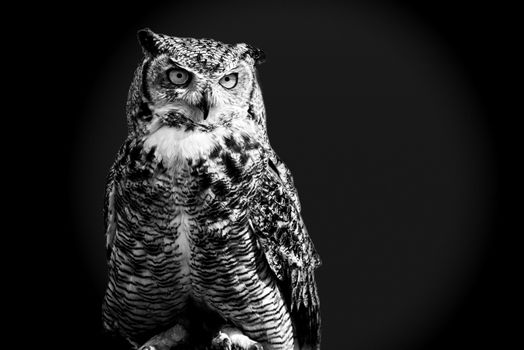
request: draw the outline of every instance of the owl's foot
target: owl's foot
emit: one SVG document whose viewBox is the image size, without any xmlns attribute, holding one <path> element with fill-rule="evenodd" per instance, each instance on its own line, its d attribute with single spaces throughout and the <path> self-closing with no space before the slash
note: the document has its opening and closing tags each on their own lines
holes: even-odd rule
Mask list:
<svg viewBox="0 0 524 350">
<path fill-rule="evenodd" d="M 239 330 L 233 327 L 224 327 L 219 331 L 218 335 L 213 338 L 212 343 L 211 349 L 214 350 L 263 350 L 263 346 L 259 343 L 251 339 L 245 335 Z"/>
<path fill-rule="evenodd" d="M 184 342 L 187 337 L 187 331 L 183 326 L 179 325 L 175 325 L 175 326 L 153 337 L 140 347 L 138 350 L 169 350 L 174 347 Z"/>
</svg>

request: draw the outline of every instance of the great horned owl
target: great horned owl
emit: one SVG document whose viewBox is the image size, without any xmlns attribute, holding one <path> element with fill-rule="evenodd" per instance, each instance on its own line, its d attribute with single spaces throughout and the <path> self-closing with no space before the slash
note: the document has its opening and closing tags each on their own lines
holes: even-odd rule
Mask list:
<svg viewBox="0 0 524 350">
<path fill-rule="evenodd" d="M 128 137 L 119 152 L 110 172 L 106 188 L 105 215 L 109 276 L 103 307 L 104 328 L 125 337 L 135 348 L 163 350 L 191 344 L 195 348 L 290 350 L 295 349 L 320 349 L 320 310 L 314 271 L 321 263 L 301 218 L 299 201 L 290 172 L 271 147 L 267 137 L 265 111 L 255 66 L 263 60 L 263 52 L 246 44 L 226 44 L 210 39 L 181 38 L 158 34 L 145 28 L 137 33 L 145 58 L 137 69 L 129 92 L 127 106 Z"/>
</svg>

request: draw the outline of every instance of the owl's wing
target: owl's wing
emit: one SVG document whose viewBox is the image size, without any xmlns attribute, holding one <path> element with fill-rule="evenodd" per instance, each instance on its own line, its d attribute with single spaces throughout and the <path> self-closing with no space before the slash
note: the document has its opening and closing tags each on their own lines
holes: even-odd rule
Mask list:
<svg viewBox="0 0 524 350">
<path fill-rule="evenodd" d="M 251 207 L 250 223 L 269 265 L 279 280 L 279 285 L 286 299 L 296 331 L 298 340 L 300 346 L 307 345 L 313 349 L 319 349 L 320 343 L 320 314 L 318 293 L 313 271 L 322 263 L 308 234 L 301 216 L 296 192 L 288 169 L 276 158 L 270 157 L 267 170 L 262 177 L 255 205 Z"/>
<path fill-rule="evenodd" d="M 115 193 L 115 187 L 114 180 L 115 174 L 114 165 L 110 171 L 107 181 L 105 190 L 104 207 L 104 220 L 106 243 L 106 249 L 107 257 L 110 258 L 112 244 L 115 234 L 116 230 L 115 209 L 114 203 Z"/>
<path fill-rule="evenodd" d="M 129 148 L 129 140 L 126 141 L 119 150 L 115 161 L 112 166 L 108 175 L 105 190 L 104 206 L 103 210 L 106 242 L 106 248 L 107 258 L 109 259 L 114 238 L 116 231 L 115 191 L 115 184 L 118 172 L 119 172 L 122 161 L 128 152 Z"/>
</svg>

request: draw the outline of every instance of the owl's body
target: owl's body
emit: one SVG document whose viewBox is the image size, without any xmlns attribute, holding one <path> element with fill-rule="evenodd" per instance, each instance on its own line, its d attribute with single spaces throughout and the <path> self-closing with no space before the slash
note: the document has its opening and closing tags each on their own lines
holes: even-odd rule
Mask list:
<svg viewBox="0 0 524 350">
<path fill-rule="evenodd" d="M 243 44 L 227 45 L 211 40 L 179 39 L 143 31 L 140 38 L 147 57 L 137 71 L 129 96 L 128 107 L 129 136 L 120 151 L 110 173 L 106 194 L 106 231 L 108 246 L 109 281 L 103 308 L 104 323 L 107 329 L 118 332 L 135 344 L 179 324 L 185 324 L 197 310 L 205 310 L 225 324 L 233 325 L 249 338 L 269 349 L 318 348 L 320 323 L 317 294 L 313 271 L 320 263 L 300 217 L 300 207 L 289 171 L 276 155 L 269 144 L 265 128 L 265 116 L 260 91 L 254 72 L 255 50 Z M 234 86 L 225 76 L 233 78 L 236 73 Z M 186 74 L 192 74 L 190 81 L 184 80 Z M 161 349 L 159 341 L 151 346 Z"/>
</svg>

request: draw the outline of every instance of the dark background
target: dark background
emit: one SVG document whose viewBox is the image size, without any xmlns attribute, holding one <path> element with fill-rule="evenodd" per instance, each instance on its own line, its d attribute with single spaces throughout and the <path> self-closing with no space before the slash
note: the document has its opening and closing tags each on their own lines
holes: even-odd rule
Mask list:
<svg viewBox="0 0 524 350">
<path fill-rule="evenodd" d="M 500 348 L 508 344 L 516 329 L 510 318 L 515 311 L 514 257 L 507 251 L 516 232 L 510 230 L 502 180 L 507 143 L 508 99 L 505 80 L 509 70 L 507 35 L 510 30 L 510 8 L 466 2 L 339 2 L 326 0 L 314 3 L 220 2 L 124 4 L 97 2 L 69 5 L 28 6 L 18 18 L 20 25 L 4 32 L 5 41 L 23 39 L 24 55 L 4 44 L 6 55 L 20 63 L 20 69 L 6 64 L 6 72 L 26 73 L 14 86 L 19 102 L 5 101 L 16 106 L 15 136 L 6 153 L 17 161 L 7 172 L 6 191 L 15 193 L 8 214 L 15 226 L 16 244 L 5 242 L 7 287 L 20 301 L 9 321 L 15 342 L 25 348 L 31 344 L 62 349 L 118 349 L 100 333 L 100 306 L 105 286 L 105 262 L 102 210 L 105 176 L 126 133 L 124 106 L 133 71 L 141 58 L 135 31 L 147 26 L 158 32 L 181 36 L 210 37 L 226 42 L 246 42 L 265 50 L 268 61 L 259 68 L 268 117 L 269 135 L 274 148 L 293 171 L 303 206 L 303 216 L 324 263 L 318 272 L 323 321 L 323 349 L 467 349 L 481 347 Z"/>
</svg>

